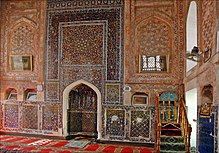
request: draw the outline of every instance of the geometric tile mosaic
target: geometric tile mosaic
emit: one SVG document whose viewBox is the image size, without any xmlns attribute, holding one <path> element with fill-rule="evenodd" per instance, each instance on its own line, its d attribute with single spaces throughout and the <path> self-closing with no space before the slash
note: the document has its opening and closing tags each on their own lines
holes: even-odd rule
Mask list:
<svg viewBox="0 0 219 153">
<path fill-rule="evenodd" d="M 55 82 L 50 82 L 46 84 L 46 92 L 47 90 L 46 99 L 49 100 L 58 100 L 59 98 L 59 84 Z"/>
<path fill-rule="evenodd" d="M 38 106 L 33 106 L 23 105 L 22 110 L 22 128 L 33 129 L 38 129 Z"/>
<path fill-rule="evenodd" d="M 103 108 L 103 113 L 104 115 L 102 119 L 103 123 L 102 126 L 104 127 L 104 131 L 106 131 L 102 133 L 103 138 L 107 139 L 116 140 L 125 140 L 135 142 L 154 142 L 155 140 L 155 135 L 156 129 L 154 129 L 156 120 L 156 114 L 155 107 L 137 106 L 126 105 L 114 106 L 104 105 Z"/>
<path fill-rule="evenodd" d="M 150 115 L 149 111 L 131 111 L 131 122 L 130 133 L 130 137 L 140 137 L 149 138 L 150 134 Z"/>
<path fill-rule="evenodd" d="M 104 29 L 103 23 L 99 22 L 83 22 L 77 23 L 72 22 L 74 23 L 65 23 L 60 24 L 61 42 L 62 46 L 61 47 L 61 56 L 62 65 L 85 65 L 89 66 L 94 65 L 100 66 L 103 65 L 104 53 L 105 48 L 104 47 L 104 39 L 102 39 L 107 37 L 103 36 L 105 28 Z"/>
<path fill-rule="evenodd" d="M 42 127 L 44 131 L 45 130 L 58 131 L 58 127 L 59 115 L 59 105 L 55 104 L 53 105 L 46 105 L 42 107 L 43 125 L 42 123 Z"/>
<path fill-rule="evenodd" d="M 121 137 L 125 136 L 124 135 L 125 121 L 125 110 L 107 110 L 106 115 L 107 113 L 106 128 L 106 135 Z"/>
<path fill-rule="evenodd" d="M 5 127 L 10 128 L 18 128 L 19 123 L 18 118 L 18 105 L 12 105 L 14 104 L 9 105 L 11 104 L 6 104 L 5 107 Z"/>
<path fill-rule="evenodd" d="M 106 94 L 105 92 L 106 98 L 106 103 L 115 103 L 113 104 L 119 103 L 120 99 L 120 85 L 118 84 L 106 84 L 106 92 L 105 90 Z"/>
<path fill-rule="evenodd" d="M 101 91 L 104 103 L 108 97 L 110 103 L 119 103 L 120 99 L 120 95 L 114 95 L 108 91 L 109 95 L 107 98 L 106 97 L 104 90 L 106 81 L 111 82 L 115 82 L 121 86 L 123 79 L 123 70 L 121 66 L 123 62 L 123 18 L 123 10 L 124 0 L 109 1 L 99 0 L 83 0 L 85 1 L 77 0 L 71 1 L 65 0 L 61 1 L 49 0 L 47 3 L 47 29 L 46 52 L 46 100 L 62 100 L 62 92 L 69 84 L 82 79 L 95 85 Z M 55 81 L 57 81 L 57 85 L 55 88 Z"/>
<path fill-rule="evenodd" d="M 84 62 L 86 65 L 90 63 L 93 64 L 102 64 L 104 59 L 104 66 L 107 80 L 120 80 L 121 74 L 121 48 L 117 46 L 121 46 L 123 22 L 122 19 L 123 18 L 122 13 L 123 1 L 107 1 L 107 3 L 101 1 L 95 0 L 90 3 L 90 1 L 85 1 L 89 3 L 84 6 L 89 6 L 94 7 L 99 9 L 89 9 L 86 7 L 81 7 L 85 4 L 79 4 L 79 1 L 75 1 L 76 5 L 71 5 L 71 10 L 70 8 L 66 10 L 66 7 L 62 7 L 62 3 L 66 3 L 65 6 L 69 6 L 68 2 L 50 1 L 47 4 L 48 9 L 47 10 L 47 33 L 48 37 L 47 42 L 47 79 L 59 80 L 60 67 L 59 58 L 65 64 L 73 64 L 79 61 L 79 63 Z M 72 25 L 60 29 L 60 24 L 64 25 L 64 24 L 72 23 Z M 108 5 L 108 8 L 101 7 L 101 4 L 96 4 L 100 2 L 105 5 Z M 78 27 L 79 24 L 85 30 L 79 30 L 75 31 Z M 71 57 L 66 53 L 70 53 L 72 56 L 77 58 L 70 61 Z M 77 56 L 78 51 L 82 51 L 83 55 Z M 69 37 L 71 34 L 76 36 L 75 38 Z M 72 40 L 76 42 L 73 43 L 67 43 Z M 104 20 L 104 24 L 100 24 L 99 22 L 103 22 Z M 103 26 L 106 22 L 108 26 Z M 80 7 L 80 10 L 76 9 L 76 8 Z M 61 31 L 61 35 L 57 34 Z M 98 34 L 101 38 L 97 38 Z M 62 49 L 62 57 L 60 57 Z M 60 48 L 56 46 L 63 46 Z M 115 6 L 112 4 L 117 4 Z M 91 23 L 95 21 L 96 23 Z M 94 48 L 99 48 L 98 50 Z M 84 23 L 87 22 L 87 25 Z M 81 60 L 78 59 L 81 57 Z M 96 57 L 93 55 L 97 55 Z"/>
<path fill-rule="evenodd" d="M 172 92 L 164 92 L 166 93 L 162 93 L 160 96 L 160 101 L 177 101 L 178 99 L 178 95 L 176 93 Z"/>
<path fill-rule="evenodd" d="M 11 40 L 12 39 L 11 46 L 12 44 L 11 53 L 14 54 L 21 54 L 19 55 L 26 54 L 33 54 L 34 52 L 34 48 L 35 42 L 34 37 L 35 39 L 34 32 L 32 29 L 32 27 L 26 24 L 22 24 L 13 31 Z"/>
</svg>

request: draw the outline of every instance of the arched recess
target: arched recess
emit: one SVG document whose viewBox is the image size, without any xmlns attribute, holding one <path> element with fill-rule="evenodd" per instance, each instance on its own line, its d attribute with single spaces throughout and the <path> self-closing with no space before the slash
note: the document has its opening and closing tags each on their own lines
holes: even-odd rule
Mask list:
<svg viewBox="0 0 219 153">
<path fill-rule="evenodd" d="M 7 90 L 6 88 L 5 95 L 6 96 L 4 96 L 6 100 L 17 100 L 17 91 L 19 91 L 15 88 L 8 88 Z"/>
<path fill-rule="evenodd" d="M 134 47 L 135 53 L 136 69 L 137 73 L 141 68 L 139 68 L 139 62 L 141 66 L 142 65 L 144 64 L 142 59 L 146 56 L 161 56 L 165 58 L 161 61 L 165 61 L 165 71 L 167 71 L 171 70 L 172 66 L 172 59 L 174 47 L 173 44 L 173 29 L 170 23 L 164 19 L 161 18 L 156 16 L 150 16 L 137 24 L 135 30 L 135 38 Z"/>
<path fill-rule="evenodd" d="M 190 52 L 194 46 L 197 46 L 197 6 L 195 1 L 192 1 L 190 4 L 190 5 L 187 18 L 186 27 L 186 50 Z M 187 60 L 186 63 L 186 72 L 187 72 L 195 66 L 196 66 L 197 63 L 193 61 L 189 60 Z"/>
<path fill-rule="evenodd" d="M 68 136 L 67 125 L 68 127 L 67 122 L 67 109 L 69 109 L 69 94 L 71 90 L 77 86 L 82 84 L 86 85 L 95 91 L 97 95 L 97 128 L 98 138 L 96 139 L 101 139 L 101 127 L 102 123 L 101 116 L 101 94 L 98 88 L 92 84 L 82 79 L 80 80 L 79 80 L 75 82 L 74 82 L 66 87 L 63 92 L 63 136 Z"/>
<path fill-rule="evenodd" d="M 148 51 L 153 51 L 153 53 L 161 53 L 161 52 L 165 53 L 171 51 L 173 47 L 173 43 L 171 39 L 173 36 L 173 30 L 171 25 L 166 20 L 156 16 L 148 16 L 150 17 L 146 18 L 137 24 L 135 30 L 135 39 L 136 37 L 135 44 L 135 49 L 137 49 L 137 52 L 142 52 L 141 46 L 144 48 L 148 49 Z M 160 43 L 158 44 L 157 42 L 159 41 Z M 163 33 L 162 34 L 162 35 L 159 34 Z"/>
<path fill-rule="evenodd" d="M 36 28 L 37 24 L 33 21 L 27 18 L 23 17 L 15 21 L 12 27 L 11 28 L 12 30 L 18 26 L 22 23 L 26 23 L 30 25 L 31 27 Z"/>
<path fill-rule="evenodd" d="M 36 55 L 36 50 L 37 46 L 36 42 L 37 37 L 36 26 L 37 26 L 35 22 L 27 18 L 23 17 L 14 22 L 13 26 L 11 26 L 10 31 L 10 46 L 9 51 L 10 51 L 9 55 L 32 55 L 34 60 L 33 63 L 35 66 L 36 67 L 35 63 Z"/>
</svg>

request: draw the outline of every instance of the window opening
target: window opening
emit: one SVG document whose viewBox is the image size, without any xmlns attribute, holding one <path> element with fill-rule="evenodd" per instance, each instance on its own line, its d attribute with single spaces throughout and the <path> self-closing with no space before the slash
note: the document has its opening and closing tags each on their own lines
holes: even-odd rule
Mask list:
<svg viewBox="0 0 219 153">
<path fill-rule="evenodd" d="M 7 100 L 17 100 L 17 91 L 15 89 L 11 89 L 11 92 L 10 90 L 7 98 Z"/>
<path fill-rule="evenodd" d="M 34 92 L 28 92 L 26 99 L 28 100 L 35 101 L 37 100 L 37 94 Z"/>
<path fill-rule="evenodd" d="M 167 60 L 166 56 L 163 56 L 159 55 L 153 56 L 141 55 L 141 72 L 156 72 L 167 71 Z"/>
</svg>

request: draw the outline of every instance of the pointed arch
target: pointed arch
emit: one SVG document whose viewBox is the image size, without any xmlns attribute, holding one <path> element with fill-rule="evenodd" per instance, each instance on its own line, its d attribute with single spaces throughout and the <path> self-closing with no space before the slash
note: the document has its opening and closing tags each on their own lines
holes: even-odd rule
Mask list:
<svg viewBox="0 0 219 153">
<path fill-rule="evenodd" d="M 22 55 L 31 55 L 35 56 L 36 54 L 36 44 L 37 36 L 36 27 L 36 23 L 29 19 L 24 17 L 22 17 L 14 22 L 10 29 L 10 37 L 9 35 L 10 43 L 10 54 L 13 55 L 19 54 Z M 35 62 L 35 61 L 36 60 L 32 61 Z M 34 59 L 36 59 L 35 57 Z"/>
<path fill-rule="evenodd" d="M 173 29 L 170 23 L 172 23 L 171 22 L 160 17 L 154 15 L 147 18 L 146 18 L 137 24 L 135 30 L 135 49 L 136 49 L 138 53 L 142 54 L 147 51 L 148 53 L 150 50 L 150 53 L 156 55 L 156 54 L 161 55 L 159 54 L 167 55 L 172 53 L 173 51 L 173 42 L 171 39 L 172 36 L 173 38 Z M 160 40 L 160 43 L 154 43 L 157 41 L 151 41 L 153 40 Z M 147 42 L 150 41 L 150 45 L 148 45 L 144 42 Z M 162 33 L 162 35 L 159 34 Z"/>
<path fill-rule="evenodd" d="M 63 136 L 67 136 L 68 135 L 67 128 L 67 109 L 69 109 L 69 94 L 71 90 L 79 85 L 83 84 L 86 85 L 95 91 L 97 95 L 97 125 L 98 139 L 101 139 L 101 127 L 102 123 L 101 116 L 101 94 L 98 88 L 92 84 L 82 79 L 72 83 L 65 88 L 63 92 L 63 122 L 62 120 L 63 124 Z"/>
<path fill-rule="evenodd" d="M 198 21 L 197 20 L 197 5 L 195 1 L 192 1 L 190 4 L 188 13 L 187 17 L 186 26 L 186 49 L 187 51 L 191 51 L 194 46 L 197 46 L 197 31 L 198 29 L 197 25 Z M 193 61 L 187 60 L 186 65 L 186 70 L 187 72 L 195 66 L 196 66 L 197 63 Z"/>
<path fill-rule="evenodd" d="M 25 17 L 23 17 L 15 21 L 11 28 L 12 29 L 14 29 L 25 23 L 26 24 L 27 24 L 33 28 L 35 29 L 37 25 L 35 22 Z"/>
</svg>

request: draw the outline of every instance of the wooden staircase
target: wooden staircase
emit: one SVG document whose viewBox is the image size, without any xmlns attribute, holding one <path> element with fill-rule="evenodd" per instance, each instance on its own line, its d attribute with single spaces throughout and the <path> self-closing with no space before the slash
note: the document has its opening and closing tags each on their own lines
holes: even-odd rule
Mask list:
<svg viewBox="0 0 219 153">
<path fill-rule="evenodd" d="M 184 142 L 184 136 L 183 138 L 181 128 L 179 123 L 162 123 L 161 131 L 160 142 L 160 153 L 169 153 L 173 152 L 177 153 L 179 152 L 186 153 L 186 146 Z"/>
<path fill-rule="evenodd" d="M 189 153 L 190 151 L 190 144 L 191 126 L 188 121 L 185 104 L 184 98 L 180 98 L 179 100 L 174 99 L 176 100 L 170 99 L 171 100 L 161 98 L 160 94 L 157 99 L 157 119 L 156 117 L 157 130 L 156 137 L 157 135 L 156 144 L 156 153 L 185 153 Z"/>
</svg>

